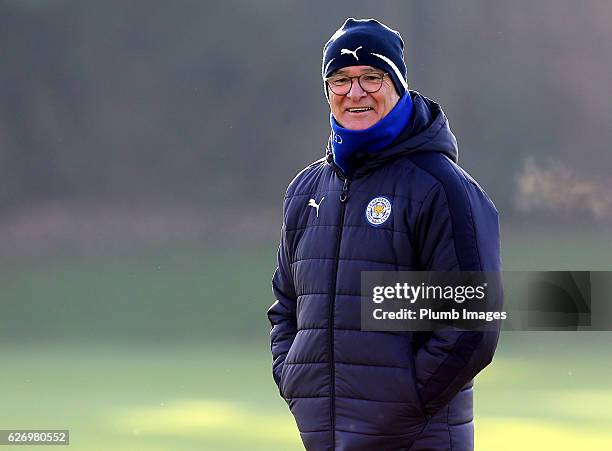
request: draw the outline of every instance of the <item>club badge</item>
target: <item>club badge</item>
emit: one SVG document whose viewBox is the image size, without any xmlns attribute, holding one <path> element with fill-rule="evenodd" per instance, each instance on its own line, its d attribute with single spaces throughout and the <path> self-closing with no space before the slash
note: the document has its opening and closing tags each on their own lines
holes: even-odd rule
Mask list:
<svg viewBox="0 0 612 451">
<path fill-rule="evenodd" d="M 390 216 L 391 212 L 391 203 L 389 199 L 383 196 L 374 198 L 367 204 L 365 215 L 368 222 L 373 226 L 379 226 L 383 224 L 387 221 Z"/>
</svg>

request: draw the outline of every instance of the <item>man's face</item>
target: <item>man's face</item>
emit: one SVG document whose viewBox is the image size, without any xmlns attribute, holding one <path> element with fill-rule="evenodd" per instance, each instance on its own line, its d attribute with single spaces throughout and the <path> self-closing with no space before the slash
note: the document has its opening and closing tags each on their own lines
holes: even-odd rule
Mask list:
<svg viewBox="0 0 612 451">
<path fill-rule="evenodd" d="M 352 79 L 352 85 L 350 91 L 345 95 L 337 95 L 327 86 L 331 111 L 337 122 L 344 128 L 355 130 L 362 130 L 371 127 L 388 114 L 400 99 L 392 82 L 388 75 L 384 77 L 382 86 L 377 92 L 369 93 L 362 89 L 357 78 Z M 383 74 L 382 70 L 369 66 L 349 66 L 334 72 L 330 78 L 342 75 L 349 77 L 355 77 L 367 73 Z M 353 111 L 360 108 L 370 108 L 366 111 Z"/>
</svg>

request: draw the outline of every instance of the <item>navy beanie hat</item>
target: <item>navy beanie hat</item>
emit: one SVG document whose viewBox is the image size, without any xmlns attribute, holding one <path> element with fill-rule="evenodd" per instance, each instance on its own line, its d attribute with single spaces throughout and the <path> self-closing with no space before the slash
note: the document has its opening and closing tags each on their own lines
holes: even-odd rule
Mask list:
<svg viewBox="0 0 612 451">
<path fill-rule="evenodd" d="M 322 74 L 323 78 L 327 78 L 334 72 L 344 67 L 364 65 L 378 68 L 388 73 L 400 97 L 408 90 L 407 77 L 407 70 L 404 60 L 404 43 L 399 33 L 374 19 L 358 19 L 348 18 L 341 28 L 336 31 L 325 45 L 323 51 Z M 327 86 L 325 86 L 326 98 L 328 95 Z"/>
</svg>

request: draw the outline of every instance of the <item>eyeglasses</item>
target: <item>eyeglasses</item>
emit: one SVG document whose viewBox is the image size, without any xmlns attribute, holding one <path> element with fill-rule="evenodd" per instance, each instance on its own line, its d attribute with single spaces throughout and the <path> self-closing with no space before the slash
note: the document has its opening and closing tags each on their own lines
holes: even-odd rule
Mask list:
<svg viewBox="0 0 612 451">
<path fill-rule="evenodd" d="M 353 79 L 357 78 L 360 86 L 366 93 L 374 93 L 380 90 L 384 81 L 384 77 L 388 75 L 388 73 L 379 73 L 373 72 L 371 73 L 366 73 L 356 76 L 351 77 L 343 75 L 338 75 L 332 76 L 326 79 L 325 80 L 334 94 L 342 96 L 347 95 L 350 91 L 352 87 Z"/>
</svg>

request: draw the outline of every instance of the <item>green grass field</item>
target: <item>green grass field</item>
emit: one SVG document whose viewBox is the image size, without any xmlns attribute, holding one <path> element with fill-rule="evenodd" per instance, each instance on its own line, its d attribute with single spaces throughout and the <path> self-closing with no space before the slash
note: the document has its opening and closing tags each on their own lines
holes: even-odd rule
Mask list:
<svg viewBox="0 0 612 451">
<path fill-rule="evenodd" d="M 190 450 L 231 451 L 244 450 L 289 451 L 302 449 L 294 422 L 284 402 L 279 399 L 270 375 L 270 358 L 264 342 L 246 345 L 116 346 L 57 344 L 1 347 L 3 366 L 0 382 L 4 390 L 0 421 L 2 428 L 46 428 L 71 429 L 71 449 L 82 450 L 150 451 Z M 495 362 L 477 379 L 476 404 L 476 438 L 478 450 L 612 450 L 612 364 L 608 358 L 608 334 L 576 333 L 510 333 L 505 335 Z"/>
<path fill-rule="evenodd" d="M 303 449 L 292 417 L 271 379 L 265 311 L 272 301 L 270 279 L 274 266 L 275 244 L 245 249 L 175 249 L 141 254 L 130 250 L 85 258 L 65 255 L 1 265 L 0 276 L 2 295 L 0 318 L 1 394 L 0 429 L 19 428 L 71 429 L 71 449 L 87 451 L 295 451 Z M 612 333 L 534 333 L 510 332 L 503 335 L 493 363 L 476 381 L 476 447 L 477 451 L 612 450 L 612 366 L 609 349 Z M 519 232 L 505 234 L 504 261 L 507 269 L 612 269 L 612 243 L 606 234 L 583 233 L 575 236 L 527 235 Z M 42 449 L 38 447 L 8 447 L 4 449 Z"/>
</svg>

